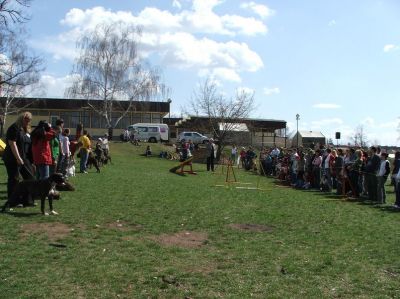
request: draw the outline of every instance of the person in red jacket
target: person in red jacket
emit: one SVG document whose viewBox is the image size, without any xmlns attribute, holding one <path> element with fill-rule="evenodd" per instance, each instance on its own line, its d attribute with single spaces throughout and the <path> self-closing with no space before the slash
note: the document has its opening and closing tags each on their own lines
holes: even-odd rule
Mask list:
<svg viewBox="0 0 400 299">
<path fill-rule="evenodd" d="M 33 130 L 31 135 L 32 141 L 32 148 L 33 162 L 36 166 L 37 171 L 40 181 L 49 177 L 49 166 L 53 164 L 50 142 L 55 136 L 55 132 L 52 129 L 50 124 L 45 121 L 40 121 L 37 127 Z"/>
</svg>

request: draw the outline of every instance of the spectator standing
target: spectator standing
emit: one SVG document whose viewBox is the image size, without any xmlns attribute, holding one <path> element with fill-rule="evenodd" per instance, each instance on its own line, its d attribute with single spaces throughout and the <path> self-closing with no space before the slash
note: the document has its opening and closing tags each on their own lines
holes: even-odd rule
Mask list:
<svg viewBox="0 0 400 299">
<path fill-rule="evenodd" d="M 359 197 L 361 192 L 362 192 L 362 188 L 360 188 L 360 186 L 359 182 L 361 178 L 360 176 L 363 165 L 362 155 L 363 157 L 363 155 L 361 150 L 357 150 L 355 151 L 356 159 L 353 163 L 349 164 L 348 165 L 348 175 L 350 183 L 350 187 L 352 192 L 352 197 L 357 198 Z"/>
<path fill-rule="evenodd" d="M 69 162 L 71 154 L 70 149 L 70 143 L 69 139 L 70 131 L 67 127 L 62 133 L 61 146 L 63 154 L 60 167 L 60 172 L 65 175 Z"/>
<path fill-rule="evenodd" d="M 83 131 L 83 135 L 79 138 L 78 143 L 80 147 L 80 152 L 79 150 L 80 158 L 80 172 L 83 173 L 87 173 L 87 164 L 88 156 L 90 149 L 90 143 L 91 145 L 90 139 L 89 139 L 87 130 L 84 129 Z"/>
<path fill-rule="evenodd" d="M 240 165 L 243 169 L 244 167 L 246 154 L 246 150 L 245 147 L 242 147 L 240 152 L 239 155 L 238 168 Z"/>
<path fill-rule="evenodd" d="M 319 149 L 318 148 L 315 152 L 315 155 L 313 160 L 312 163 L 313 171 L 312 169 L 313 175 L 313 187 L 318 189 L 320 188 L 321 170 L 322 158 L 321 153 Z"/>
<path fill-rule="evenodd" d="M 103 138 L 101 140 L 101 147 L 103 151 L 104 156 L 108 156 L 109 154 L 109 144 L 108 135 L 109 134 L 105 133 Z"/>
<path fill-rule="evenodd" d="M 7 194 L 9 199 L 18 181 L 19 175 L 20 175 L 25 179 L 30 179 L 34 178 L 35 169 L 32 163 L 31 138 L 29 134 L 30 130 L 30 125 L 32 118 L 32 114 L 29 112 L 24 112 L 18 116 L 16 122 L 9 127 L 6 133 L 6 147 L 3 156 L 4 165 L 5 165 L 8 177 L 7 184 Z"/>
<path fill-rule="evenodd" d="M 62 119 L 57 119 L 56 122 L 56 128 L 59 127 L 60 127 L 59 135 L 58 133 L 57 135 L 60 145 L 59 149 L 60 149 L 58 158 L 56 172 L 62 172 L 61 170 L 62 162 L 64 154 L 62 146 L 62 141 L 64 129 L 64 120 Z"/>
<path fill-rule="evenodd" d="M 343 183 L 344 176 L 343 178 L 344 166 L 344 162 L 343 151 L 342 149 L 338 149 L 337 152 L 337 156 L 335 159 L 335 163 L 336 183 L 336 194 L 338 195 L 342 194 L 343 188 L 342 189 L 344 181 Z"/>
<path fill-rule="evenodd" d="M 237 159 L 238 149 L 236 145 L 233 145 L 231 151 L 231 160 L 232 164 L 235 164 Z"/>
<path fill-rule="evenodd" d="M 334 158 L 331 153 L 331 149 L 329 148 L 327 148 L 325 152 L 325 155 L 323 159 L 322 165 L 324 170 L 324 174 L 326 179 L 327 186 L 327 191 L 330 192 L 331 192 L 332 188 L 332 174 L 331 169 L 332 164 L 331 159 L 335 159 Z"/>
<path fill-rule="evenodd" d="M 379 170 L 377 176 L 377 199 L 378 203 L 382 204 L 386 203 L 386 197 L 385 184 L 388 177 L 390 173 L 390 163 L 387 159 L 388 156 L 387 153 L 381 153 L 380 158 L 381 156 L 381 160 Z"/>
<path fill-rule="evenodd" d="M 216 149 L 215 146 L 214 141 L 211 137 L 208 142 L 206 148 L 207 166 L 207 171 L 214 171 L 214 165 L 215 153 Z"/>
<path fill-rule="evenodd" d="M 376 154 L 377 150 L 373 145 L 369 150 L 369 154 L 368 159 L 366 163 L 365 170 L 365 181 L 366 187 L 368 194 L 368 199 L 372 201 L 377 201 L 377 192 L 378 188 L 377 175 L 378 172 L 380 167 L 381 161 L 380 157 Z"/>
<path fill-rule="evenodd" d="M 391 178 L 391 182 L 394 186 L 394 190 L 396 193 L 396 187 L 397 185 L 395 179 L 399 171 L 400 167 L 400 151 L 396 151 L 393 163 L 393 169 Z"/>
<path fill-rule="evenodd" d="M 50 141 L 54 138 L 56 134 L 49 123 L 45 121 L 40 121 L 38 125 L 32 132 L 32 145 L 33 161 L 36 166 L 37 171 L 39 179 L 42 180 L 48 178 L 49 176 L 50 167 L 53 163 Z"/>
<path fill-rule="evenodd" d="M 394 208 L 399 209 L 400 209 L 400 170 L 395 177 L 396 191 L 396 200 L 394 205 L 393 206 Z"/>
<path fill-rule="evenodd" d="M 50 175 L 54 173 L 59 169 L 59 165 L 62 158 L 62 154 L 61 143 L 59 137 L 62 132 L 62 130 L 60 126 L 56 126 L 54 131 L 55 135 L 53 139 L 51 139 L 50 144 L 52 156 L 52 160 L 53 162 L 49 167 L 49 173 Z"/>
</svg>

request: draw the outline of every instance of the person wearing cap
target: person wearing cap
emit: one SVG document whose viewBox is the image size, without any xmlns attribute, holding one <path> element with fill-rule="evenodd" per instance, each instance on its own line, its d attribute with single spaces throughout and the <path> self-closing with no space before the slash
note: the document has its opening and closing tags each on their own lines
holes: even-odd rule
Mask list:
<svg viewBox="0 0 400 299">
<path fill-rule="evenodd" d="M 207 171 L 214 171 L 214 165 L 215 151 L 215 147 L 214 140 L 211 138 L 210 138 L 206 148 L 207 166 Z"/>
</svg>

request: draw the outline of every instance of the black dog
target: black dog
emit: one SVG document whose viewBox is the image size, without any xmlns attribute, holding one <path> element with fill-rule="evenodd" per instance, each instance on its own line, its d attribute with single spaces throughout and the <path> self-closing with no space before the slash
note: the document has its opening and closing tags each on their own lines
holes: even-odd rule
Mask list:
<svg viewBox="0 0 400 299">
<path fill-rule="evenodd" d="M 25 202 L 32 202 L 36 198 L 40 198 L 41 202 L 41 212 L 45 215 L 49 215 L 45 211 L 45 200 L 48 196 L 49 203 L 50 213 L 54 215 L 58 215 L 53 209 L 53 204 L 52 204 L 55 185 L 66 183 L 63 175 L 59 173 L 53 173 L 49 178 L 42 180 L 26 180 L 18 183 L 13 193 L 3 207 L 1 212 L 5 212 L 6 208 L 15 206 L 22 202 L 21 200 Z"/>
<path fill-rule="evenodd" d="M 98 161 L 94 155 L 93 156 L 92 152 L 89 152 L 87 163 L 87 167 L 90 168 L 91 168 L 92 164 L 96 169 L 97 173 L 100 173 L 100 170 Z"/>
</svg>

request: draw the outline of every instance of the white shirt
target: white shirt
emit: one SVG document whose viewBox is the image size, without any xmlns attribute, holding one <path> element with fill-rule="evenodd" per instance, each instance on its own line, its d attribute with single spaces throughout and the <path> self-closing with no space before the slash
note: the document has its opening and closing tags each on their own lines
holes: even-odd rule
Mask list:
<svg viewBox="0 0 400 299">
<path fill-rule="evenodd" d="M 69 137 L 67 136 L 62 136 L 61 143 L 62 150 L 63 154 L 67 156 L 67 158 L 70 154 L 70 152 L 69 148 L 70 144 Z"/>
<path fill-rule="evenodd" d="M 277 148 L 275 148 L 271 151 L 271 155 L 277 157 L 279 156 L 280 152 L 281 151 Z"/>
<path fill-rule="evenodd" d="M 101 141 L 101 145 L 102 149 L 107 149 L 108 151 L 109 147 L 109 143 L 108 138 L 102 138 Z"/>
<path fill-rule="evenodd" d="M 382 160 L 380 166 L 377 176 L 380 176 L 381 177 L 385 175 L 386 171 L 386 164 L 387 160 Z"/>
<path fill-rule="evenodd" d="M 325 162 L 324 165 L 324 167 L 325 169 L 330 168 L 330 164 L 329 166 L 331 156 L 332 155 L 328 154 L 324 162 Z"/>
<path fill-rule="evenodd" d="M 231 154 L 236 156 L 237 152 L 237 148 L 236 147 L 232 148 L 231 153 Z"/>
</svg>

